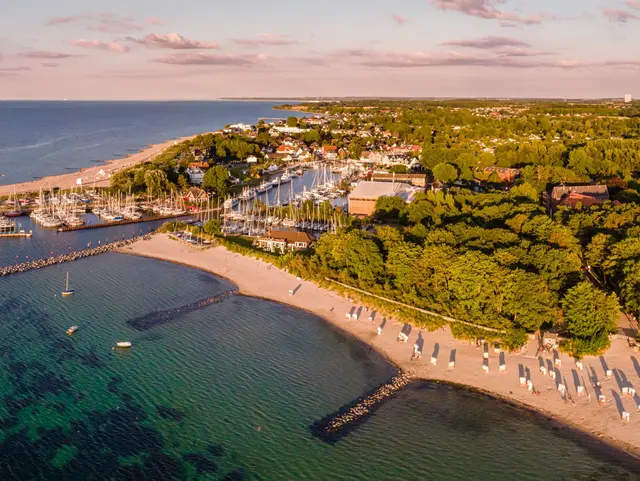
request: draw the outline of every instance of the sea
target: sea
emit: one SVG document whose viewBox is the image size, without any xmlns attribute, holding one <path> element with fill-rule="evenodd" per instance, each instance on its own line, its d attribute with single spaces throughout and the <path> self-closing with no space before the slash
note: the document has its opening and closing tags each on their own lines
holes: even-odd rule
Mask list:
<svg viewBox="0 0 640 481">
<path fill-rule="evenodd" d="M 29 181 L 42 177 L 67 173 L 135 153 L 153 144 L 198 133 L 214 131 L 229 124 L 238 123 L 256 124 L 259 118 L 286 118 L 297 113 L 272 110 L 276 102 L 228 101 L 196 102 L 92 102 L 61 101 L 55 102 L 18 101 L 0 101 L 0 185 Z"/>
<path fill-rule="evenodd" d="M 392 377 L 396 370 L 377 353 L 304 310 L 237 294 L 234 285 L 225 279 L 179 265 L 116 253 L 107 254 L 0 279 L 0 480 L 197 480 L 631 480 L 640 475 L 639 466 L 627 457 L 605 449 L 567 429 L 561 429 L 544 418 L 482 394 L 455 386 L 420 382 L 399 393 L 332 445 L 314 436 L 311 425 Z M 31 225 L 26 218 L 21 221 L 35 233 L 31 239 L 0 239 L 0 266 L 73 250 L 148 230 L 155 225 L 142 224 L 56 234 Z M 261 104 L 238 120 L 230 115 L 220 122 L 254 121 L 270 108 Z M 56 168 L 85 166 L 80 158 L 58 161 Z M 67 272 L 75 295 L 62 298 Z M 118 340 L 132 341 L 131 350 L 113 349 Z M 215 296 L 220 301 L 195 310 L 191 307 Z M 138 146 L 125 142 L 112 149 L 116 154 Z M 127 103 L 120 111 L 123 118 L 136 114 Z M 80 327 L 72 337 L 64 333 L 72 324 Z M 0 144 L 8 145 L 7 133 L 0 128 Z M 161 138 L 183 135 L 168 129 Z M 115 117 L 120 103 L 108 106 Z M 143 113 L 156 107 L 141 104 Z"/>
</svg>

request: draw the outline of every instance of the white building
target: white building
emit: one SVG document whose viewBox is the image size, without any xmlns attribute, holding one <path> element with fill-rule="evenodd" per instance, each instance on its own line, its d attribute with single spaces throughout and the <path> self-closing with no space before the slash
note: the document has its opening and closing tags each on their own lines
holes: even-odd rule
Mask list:
<svg viewBox="0 0 640 481">
<path fill-rule="evenodd" d="M 631 103 L 632 101 L 632 95 L 630 94 L 625 94 L 624 97 L 624 102 L 627 103 Z"/>
<path fill-rule="evenodd" d="M 309 129 L 305 129 L 297 127 L 281 126 L 275 126 L 270 130 L 273 132 L 289 134 L 295 134 L 308 132 L 311 130 Z"/>
<path fill-rule="evenodd" d="M 199 168 L 189 168 L 186 170 L 186 174 L 188 177 L 189 183 L 196 185 L 203 185 L 204 171 Z"/>
<path fill-rule="evenodd" d="M 229 125 L 229 129 L 231 130 L 244 131 L 248 131 L 253 130 L 253 126 L 249 124 L 237 123 L 239 124 L 235 124 Z"/>
<path fill-rule="evenodd" d="M 249 164 L 254 164 L 258 163 L 258 159 L 256 156 L 252 155 L 248 157 L 247 156 L 246 162 Z"/>
</svg>

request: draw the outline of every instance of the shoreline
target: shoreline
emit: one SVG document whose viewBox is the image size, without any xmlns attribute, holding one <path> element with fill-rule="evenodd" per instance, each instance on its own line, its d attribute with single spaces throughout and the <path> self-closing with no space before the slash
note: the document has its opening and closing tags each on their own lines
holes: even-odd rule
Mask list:
<svg viewBox="0 0 640 481">
<path fill-rule="evenodd" d="M 29 181 L 0 185 L 0 196 L 7 196 L 15 193 L 19 195 L 31 192 L 37 192 L 41 189 L 46 190 L 56 187 L 64 190 L 78 187 L 77 182 L 78 177 L 82 179 L 82 187 L 109 187 L 110 175 L 127 168 L 152 161 L 157 156 L 173 145 L 190 140 L 203 133 L 169 140 L 147 146 L 139 151 L 120 158 L 101 161 L 95 165 L 66 173 L 47 176 Z M 102 170 L 105 175 L 99 175 Z"/>
<path fill-rule="evenodd" d="M 576 405 L 566 404 L 560 397 L 551 380 L 537 371 L 538 359 L 524 354 L 506 354 L 507 373 L 497 373 L 497 355 L 491 352 L 490 361 L 493 370 L 487 374 L 481 373 L 482 353 L 467 342 L 453 339 L 448 328 L 430 332 L 413 329 L 408 344 L 400 343 L 394 340 L 402 325 L 389 319 L 380 337 L 375 331 L 381 315 L 372 323 L 363 318 L 345 321 L 345 313 L 354 305 L 338 294 L 296 277 L 263 261 L 231 252 L 222 247 L 199 251 L 161 235 L 154 235 L 151 240 L 114 251 L 116 252 L 170 262 L 216 275 L 238 286 L 238 294 L 254 297 L 304 310 L 319 317 L 343 335 L 373 349 L 397 369 L 413 373 L 417 383 L 423 382 L 448 384 L 485 395 L 531 413 L 549 422 L 553 428 L 568 431 L 595 448 L 601 448 L 611 455 L 623 456 L 629 460 L 640 461 L 640 438 L 637 434 L 640 421 L 636 406 L 631 410 L 629 398 L 621 398 L 626 410 L 632 413 L 631 421 L 626 425 L 621 421 L 614 402 L 600 407 L 596 400 L 577 396 L 573 385 L 567 382 L 575 366 L 569 357 L 560 354 L 564 366 L 560 369 L 568 390 L 576 400 Z M 635 372 L 628 349 L 622 353 L 626 359 L 617 354 L 623 340 L 615 340 L 606 356 L 611 368 L 622 369 L 633 382 L 640 374 Z M 536 397 L 518 385 L 518 363 L 530 368 L 530 377 L 542 395 Z M 409 360 L 417 334 L 424 338 L 423 358 L 417 361 Z M 603 391 L 609 400 L 616 383 L 612 380 L 603 383 Z M 455 352 L 456 369 L 448 369 L 446 358 L 450 349 Z M 584 359 L 585 368 L 601 369 L 599 359 Z M 438 363 L 435 367 L 429 363 L 429 352 L 433 345 Z M 297 292 L 289 297 L 288 290 L 297 286 Z M 586 391 L 592 394 L 592 386 L 587 384 Z M 598 378 L 602 380 L 605 374 L 598 372 Z"/>
</svg>

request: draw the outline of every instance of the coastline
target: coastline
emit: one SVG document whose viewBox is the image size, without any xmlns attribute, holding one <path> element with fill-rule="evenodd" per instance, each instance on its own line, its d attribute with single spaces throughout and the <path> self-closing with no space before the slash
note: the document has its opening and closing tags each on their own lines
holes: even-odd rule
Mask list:
<svg viewBox="0 0 640 481">
<path fill-rule="evenodd" d="M 498 399 L 548 420 L 554 427 L 570 431 L 589 440 L 592 445 L 606 448 L 611 453 L 623 451 L 627 457 L 640 461 L 640 415 L 633 399 L 617 395 L 621 405 L 632 415 L 629 424 L 621 422 L 618 403 L 612 399 L 619 390 L 614 378 L 605 382 L 600 358 L 587 358 L 583 360 L 585 371 L 578 371 L 573 360 L 562 353 L 561 377 L 576 405 L 565 403 L 557 391 L 555 382 L 538 371 L 538 359 L 534 357 L 536 347 L 528 346 L 529 351 L 522 354 L 506 354 L 506 373 L 497 372 L 498 355 L 491 350 L 489 357 L 490 373 L 482 373 L 482 352 L 466 341 L 455 340 L 447 328 L 432 332 L 413 329 L 406 344 L 395 341 L 402 325 L 389 319 L 379 337 L 376 331 L 383 317 L 379 312 L 373 322 L 367 322 L 368 313 L 363 312 L 359 320 L 345 320 L 345 314 L 355 305 L 336 293 L 294 276 L 266 262 L 231 252 L 222 247 L 199 251 L 190 246 L 171 240 L 165 235 L 154 235 L 151 240 L 134 244 L 117 252 L 162 260 L 205 271 L 229 280 L 237 286 L 239 294 L 260 298 L 305 310 L 323 319 L 347 337 L 354 338 L 375 350 L 398 369 L 413 373 L 418 381 L 450 384 Z M 640 356 L 630 356 L 626 341 L 615 339 L 605 357 L 609 367 L 624 372 L 633 385 L 639 385 L 640 373 Z M 603 407 L 598 404 L 588 379 L 592 368 L 603 385 L 602 389 L 609 403 Z M 541 395 L 535 397 L 518 383 L 519 364 L 529 369 L 532 382 Z M 409 360 L 418 335 L 424 340 L 423 357 L 417 361 Z M 590 401 L 585 394 L 579 398 L 572 381 L 577 376 L 581 377 Z M 447 365 L 453 350 L 456 368 L 450 370 Z M 438 359 L 435 366 L 429 363 L 432 354 Z M 291 288 L 296 290 L 293 296 L 289 295 Z"/>
<path fill-rule="evenodd" d="M 78 187 L 76 179 L 81 178 L 83 187 L 109 187 L 109 176 L 116 172 L 133 166 L 151 161 L 155 157 L 173 145 L 194 138 L 198 134 L 165 141 L 148 146 L 136 153 L 121 158 L 108 160 L 98 163 L 94 166 L 83 168 L 79 170 L 67 173 L 44 177 L 35 180 L 19 183 L 0 185 L 0 196 L 8 196 L 14 193 L 21 194 L 32 192 L 37 192 L 41 189 L 49 189 L 56 187 L 63 189 L 72 189 Z M 105 175 L 99 175 L 102 170 Z"/>
</svg>

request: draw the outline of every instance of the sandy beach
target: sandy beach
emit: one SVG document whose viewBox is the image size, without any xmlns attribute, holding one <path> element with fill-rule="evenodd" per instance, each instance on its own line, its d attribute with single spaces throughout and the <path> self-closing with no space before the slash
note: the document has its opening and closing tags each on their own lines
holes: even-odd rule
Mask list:
<svg viewBox="0 0 640 481">
<path fill-rule="evenodd" d="M 362 311 L 360 318 L 347 320 L 345 314 L 358 307 L 344 297 L 296 277 L 267 263 L 231 252 L 222 247 L 200 250 L 170 239 L 165 235 L 154 235 L 152 239 L 124 248 L 118 252 L 155 258 L 199 268 L 228 279 L 235 283 L 242 294 L 284 303 L 309 311 L 323 318 L 340 329 L 371 345 L 399 367 L 423 379 L 444 381 L 475 388 L 545 414 L 561 422 L 635 455 L 640 457 L 640 398 L 636 393 L 635 398 L 621 393 L 624 384 L 640 389 L 640 354 L 632 351 L 624 339 L 616 339 L 604 357 L 585 357 L 582 371 L 570 357 L 560 353 L 560 377 L 555 380 L 540 372 L 540 359 L 535 357 L 538 343 L 531 342 L 521 354 L 497 353 L 490 347 L 487 361 L 483 360 L 483 350 L 465 341 L 455 340 L 447 327 L 433 333 L 413 328 L 406 343 L 396 341 L 403 326 L 391 320 L 387 321 L 380 336 L 377 331 L 383 320 L 383 313 L 375 313 L 373 321 L 367 321 L 371 312 Z M 520 385 L 520 375 L 528 377 L 540 395 L 534 395 L 524 386 Z M 601 384 L 600 391 L 606 398 L 606 404 L 600 405 L 594 388 L 595 376 Z M 411 360 L 415 342 L 422 345 L 422 357 L 417 360 Z M 558 389 L 558 383 L 566 386 L 566 394 L 575 402 L 566 402 Z M 621 420 L 621 411 L 630 412 L 630 420 L 627 424 Z M 542 354 L 545 365 L 554 361 L 551 354 Z M 610 378 L 606 378 L 606 369 L 614 372 Z M 483 361 L 488 364 L 488 372 L 483 372 Z M 578 385 L 584 386 L 584 392 L 578 393 Z M 455 358 L 455 365 L 452 369 L 448 363 Z M 505 371 L 499 369 L 504 358 Z"/>
<path fill-rule="evenodd" d="M 110 160 L 76 171 L 60 175 L 44 177 L 33 181 L 0 186 L 0 196 L 6 196 L 14 193 L 21 194 L 59 187 L 61 189 L 70 189 L 78 187 L 77 179 L 81 179 L 83 187 L 109 187 L 109 179 L 110 175 L 120 170 L 139 164 L 151 161 L 155 157 L 174 144 L 190 139 L 196 136 L 189 136 L 152 145 L 137 153 L 122 158 Z"/>
</svg>

